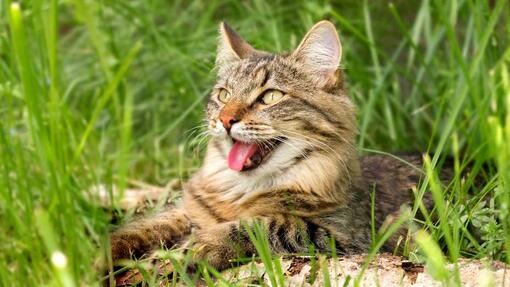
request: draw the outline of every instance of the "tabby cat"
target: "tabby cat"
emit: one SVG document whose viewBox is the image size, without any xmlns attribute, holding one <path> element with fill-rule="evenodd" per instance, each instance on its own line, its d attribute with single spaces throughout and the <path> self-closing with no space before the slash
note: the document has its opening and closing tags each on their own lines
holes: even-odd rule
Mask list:
<svg viewBox="0 0 510 287">
<path fill-rule="evenodd" d="M 220 24 L 220 39 L 216 62 L 217 80 L 207 105 L 206 114 L 211 136 L 203 166 L 185 185 L 182 205 L 153 217 L 135 221 L 114 232 L 111 237 L 113 259 L 140 258 L 154 249 L 186 244 L 192 250 L 196 260 L 204 260 L 219 270 L 230 267 L 232 259 L 257 253 L 246 231 L 255 223 L 262 225 L 266 231 L 271 250 L 275 253 L 292 253 L 307 252 L 312 244 L 317 251 L 329 252 L 334 240 L 337 252 L 344 253 L 366 250 L 371 243 L 371 193 L 375 194 L 375 228 L 379 228 L 388 216 L 398 213 L 400 206 L 412 200 L 412 188 L 420 179 L 421 172 L 392 157 L 379 155 L 359 158 L 355 146 L 357 132 L 354 105 L 346 93 L 340 63 L 342 48 L 335 27 L 329 21 L 321 21 L 312 27 L 295 50 L 287 54 L 274 54 L 254 49 L 225 23 Z M 383 249 L 392 250 L 403 231 L 387 242 Z M 421 156 L 407 156 L 404 160 L 421 167 Z"/>
</svg>

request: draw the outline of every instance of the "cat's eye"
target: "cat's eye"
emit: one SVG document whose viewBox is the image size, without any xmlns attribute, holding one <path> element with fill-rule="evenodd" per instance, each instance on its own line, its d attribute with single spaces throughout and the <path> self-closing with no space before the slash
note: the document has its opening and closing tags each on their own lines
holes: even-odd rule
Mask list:
<svg viewBox="0 0 510 287">
<path fill-rule="evenodd" d="M 268 105 L 273 104 L 281 100 L 284 95 L 283 92 L 282 92 L 278 90 L 267 90 L 260 99 L 260 102 L 263 104 Z"/>
<path fill-rule="evenodd" d="M 229 92 L 225 89 L 220 89 L 218 96 L 218 100 L 223 103 L 227 103 L 230 100 L 231 96 Z"/>
</svg>

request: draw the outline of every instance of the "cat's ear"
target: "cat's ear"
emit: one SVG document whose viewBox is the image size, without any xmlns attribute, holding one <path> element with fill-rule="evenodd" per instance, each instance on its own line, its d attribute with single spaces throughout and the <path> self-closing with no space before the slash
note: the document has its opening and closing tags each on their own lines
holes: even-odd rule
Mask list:
<svg viewBox="0 0 510 287">
<path fill-rule="evenodd" d="M 292 53 L 292 57 L 297 61 L 303 64 L 306 70 L 307 70 L 315 77 L 321 86 L 333 85 L 336 79 L 335 74 L 340 63 L 342 52 L 342 47 L 335 27 L 330 21 L 320 21 L 311 28 L 305 36 L 296 50 Z"/>
<path fill-rule="evenodd" d="M 258 52 L 253 48 L 243 39 L 229 26 L 225 22 L 221 22 L 219 28 L 219 41 L 217 54 L 216 61 L 216 67 L 220 68 L 231 63 L 242 59 L 247 58 Z"/>
</svg>

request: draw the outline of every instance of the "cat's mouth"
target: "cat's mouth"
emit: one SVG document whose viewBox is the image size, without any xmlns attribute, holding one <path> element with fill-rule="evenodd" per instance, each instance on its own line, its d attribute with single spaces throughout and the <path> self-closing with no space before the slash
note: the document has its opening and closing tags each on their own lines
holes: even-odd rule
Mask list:
<svg viewBox="0 0 510 287">
<path fill-rule="evenodd" d="M 254 169 L 261 165 L 269 156 L 272 152 L 281 142 L 281 140 L 270 140 L 263 143 L 259 143 L 255 142 L 249 143 L 243 142 L 232 138 L 233 144 L 227 158 L 228 165 L 230 169 L 238 171 L 245 171 Z"/>
</svg>

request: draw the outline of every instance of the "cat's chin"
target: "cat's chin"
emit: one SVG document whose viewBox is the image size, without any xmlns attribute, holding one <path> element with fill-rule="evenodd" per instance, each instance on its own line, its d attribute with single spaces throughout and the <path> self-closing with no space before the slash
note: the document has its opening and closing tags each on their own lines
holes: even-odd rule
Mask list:
<svg viewBox="0 0 510 287">
<path fill-rule="evenodd" d="M 267 140 L 263 142 L 246 142 L 232 138 L 232 146 L 227 157 L 227 162 L 230 169 L 240 172 L 250 171 L 256 169 L 268 161 L 274 151 L 280 144 L 282 140 L 271 139 L 273 140 Z"/>
</svg>

